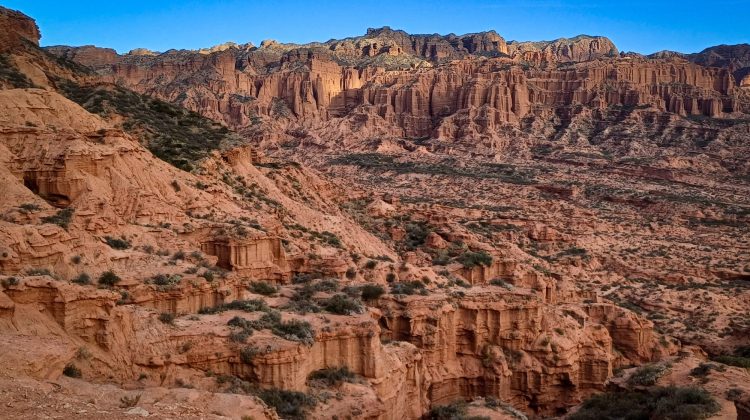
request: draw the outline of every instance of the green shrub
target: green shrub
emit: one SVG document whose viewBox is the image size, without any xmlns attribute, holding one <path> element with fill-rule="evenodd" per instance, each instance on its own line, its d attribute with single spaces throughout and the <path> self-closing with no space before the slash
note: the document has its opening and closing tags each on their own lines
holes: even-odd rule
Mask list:
<svg viewBox="0 0 750 420">
<path fill-rule="evenodd" d="M 418 293 L 424 295 L 428 294 L 427 290 L 423 282 L 417 281 L 411 281 L 409 282 L 403 282 L 395 283 L 391 285 L 391 293 L 395 295 L 413 295 Z"/>
<path fill-rule="evenodd" d="M 67 229 L 72 219 L 74 213 L 74 209 L 70 207 L 63 209 L 59 210 L 56 214 L 52 216 L 42 217 L 41 220 L 44 223 L 50 223 L 55 224 L 65 229 Z"/>
<path fill-rule="evenodd" d="M 106 236 L 105 239 L 106 243 L 113 249 L 122 250 L 127 249 L 131 247 L 131 243 L 124 238 L 115 238 L 110 236 Z"/>
<path fill-rule="evenodd" d="M 723 371 L 727 369 L 723 366 L 710 363 L 701 363 L 695 368 L 690 371 L 690 375 L 694 377 L 698 377 L 702 378 L 708 376 L 711 370 Z"/>
<path fill-rule="evenodd" d="M 385 289 L 382 286 L 374 284 L 366 284 L 361 287 L 361 298 L 364 300 L 372 300 L 377 299 L 385 293 Z"/>
<path fill-rule="evenodd" d="M 175 315 L 171 313 L 167 312 L 164 312 L 159 315 L 158 319 L 162 322 L 166 324 L 172 324 L 174 323 Z"/>
<path fill-rule="evenodd" d="M 201 308 L 199 311 L 200 314 L 210 314 L 222 312 L 229 310 L 239 310 L 247 312 L 265 311 L 269 311 L 270 309 L 263 299 L 251 299 L 249 300 L 235 300 L 229 303 L 223 304 L 213 307 Z"/>
<path fill-rule="evenodd" d="M 176 274 L 172 275 L 161 274 L 157 274 L 152 277 L 148 282 L 155 285 L 164 287 L 173 286 L 180 283 L 182 279 L 181 275 Z"/>
<path fill-rule="evenodd" d="M 628 384 L 632 386 L 648 386 L 655 385 L 659 378 L 665 374 L 669 369 L 668 365 L 660 364 L 650 364 L 638 368 L 628 379 Z"/>
<path fill-rule="evenodd" d="M 53 276 L 52 272 L 49 269 L 45 268 L 34 268 L 26 270 L 26 274 L 30 276 L 42 276 L 46 275 L 49 276 Z"/>
<path fill-rule="evenodd" d="M 276 287 L 266 282 L 260 281 L 256 282 L 251 282 L 248 288 L 251 292 L 267 296 L 272 296 L 276 294 L 278 290 Z"/>
<path fill-rule="evenodd" d="M 276 335 L 288 340 L 293 341 L 301 342 L 309 345 L 313 345 L 315 335 L 311 325 L 308 322 L 299 320 L 292 320 L 284 322 L 280 322 L 271 327 L 271 331 Z"/>
<path fill-rule="evenodd" d="M 643 391 L 611 392 L 595 395 L 583 403 L 579 411 L 569 416 L 567 420 L 633 419 L 697 420 L 707 418 L 719 411 L 720 406 L 704 389 L 696 388 L 664 387 L 653 387 Z"/>
<path fill-rule="evenodd" d="M 364 310 L 362 304 L 357 300 L 351 298 L 344 294 L 338 294 L 325 300 L 322 305 L 325 310 L 331 313 L 342 315 L 361 314 Z"/>
<path fill-rule="evenodd" d="M 72 281 L 72 282 L 80 285 L 86 285 L 91 284 L 91 280 L 90 276 L 86 273 L 82 273 L 75 277 Z"/>
<path fill-rule="evenodd" d="M 356 375 L 349 370 L 347 366 L 321 369 L 310 373 L 308 376 L 308 380 L 312 380 L 322 382 L 329 386 L 333 386 L 343 382 L 354 382 Z"/>
<path fill-rule="evenodd" d="M 457 402 L 447 405 L 434 406 L 424 417 L 425 419 L 434 420 L 465 420 L 467 408 L 465 403 L 461 402 Z"/>
<path fill-rule="evenodd" d="M 260 353 L 260 352 L 257 348 L 249 346 L 245 346 L 240 351 L 240 358 L 243 363 L 247 364 L 251 364 L 256 355 Z"/>
<path fill-rule="evenodd" d="M 41 208 L 39 205 L 32 203 L 24 203 L 19 206 L 18 207 L 25 212 L 33 212 L 41 210 Z"/>
<path fill-rule="evenodd" d="M 458 261 L 466 268 L 472 268 L 478 265 L 490 266 L 492 262 L 492 257 L 484 251 L 475 252 L 467 251 L 458 257 Z"/>
<path fill-rule="evenodd" d="M 19 283 L 18 279 L 15 277 L 11 276 L 2 280 L 0 283 L 3 287 L 8 288 L 8 287 L 18 285 Z"/>
<path fill-rule="evenodd" d="M 64 368 L 62 373 L 66 376 L 73 378 L 81 378 L 82 375 L 80 369 L 76 367 L 73 363 L 68 363 Z"/>
<path fill-rule="evenodd" d="M 750 346 L 739 346 L 734 350 L 733 355 L 720 355 L 711 359 L 714 361 L 728 365 L 740 367 L 745 368 L 750 368 Z"/>
<path fill-rule="evenodd" d="M 257 392 L 257 396 L 269 406 L 273 407 L 281 418 L 293 420 L 300 420 L 305 418 L 305 412 L 316 404 L 316 400 L 302 392 L 282 390 L 280 389 L 264 389 Z"/>
<path fill-rule="evenodd" d="M 492 279 L 490 282 L 491 285 L 496 286 L 502 287 L 508 290 L 513 290 L 514 286 L 511 284 L 501 279 Z"/>
<path fill-rule="evenodd" d="M 98 280 L 98 284 L 111 287 L 115 285 L 121 281 L 121 278 L 112 271 L 108 270 L 101 274 Z"/>
</svg>

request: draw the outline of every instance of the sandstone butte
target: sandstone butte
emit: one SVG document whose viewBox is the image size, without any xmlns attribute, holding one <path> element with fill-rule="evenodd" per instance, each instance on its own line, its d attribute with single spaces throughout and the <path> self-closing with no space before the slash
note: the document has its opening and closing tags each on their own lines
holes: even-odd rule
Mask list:
<svg viewBox="0 0 750 420">
<path fill-rule="evenodd" d="M 620 52 L 608 38 L 587 36 L 544 42 L 508 42 L 495 32 L 461 35 L 412 35 L 388 28 L 371 29 L 363 36 L 304 45 L 264 41 L 259 47 L 229 43 L 203 50 L 155 52 L 139 49 L 124 55 L 99 47 L 39 47 L 40 32 L 31 17 L 0 7 L 0 392 L 4 418 L 310 418 L 314 419 L 523 418 L 575 415 L 589 397 L 669 385 L 701 387 L 714 402 L 708 416 L 750 419 L 750 350 L 750 46 L 715 46 L 697 54 L 663 52 L 649 56 Z"/>
</svg>

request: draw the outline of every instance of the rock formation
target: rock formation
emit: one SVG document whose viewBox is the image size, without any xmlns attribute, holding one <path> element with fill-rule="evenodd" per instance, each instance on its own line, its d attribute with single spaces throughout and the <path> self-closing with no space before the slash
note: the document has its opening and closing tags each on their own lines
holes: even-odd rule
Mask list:
<svg viewBox="0 0 750 420">
<path fill-rule="evenodd" d="M 564 415 L 591 396 L 622 385 L 620 371 L 671 361 L 674 383 L 684 384 L 707 351 L 719 363 L 741 363 L 750 336 L 747 229 L 750 224 L 748 91 L 737 76 L 743 60 L 719 47 L 705 59 L 667 54 L 651 57 L 621 54 L 607 38 L 584 36 L 547 42 L 507 42 L 494 31 L 463 35 L 412 35 L 388 28 L 370 29 L 364 36 L 298 46 L 267 40 L 259 46 L 229 43 L 201 50 L 137 51 L 124 55 L 93 46 L 39 48 L 36 24 L 22 13 L 0 8 L 0 223 L 0 388 L 8 418 L 51 415 L 127 418 L 134 416 L 415 419 L 448 408 L 493 418 Z M 728 383 L 746 377 L 739 368 L 709 375 L 708 393 L 721 402 L 720 415 L 745 415 L 747 403 Z"/>
</svg>

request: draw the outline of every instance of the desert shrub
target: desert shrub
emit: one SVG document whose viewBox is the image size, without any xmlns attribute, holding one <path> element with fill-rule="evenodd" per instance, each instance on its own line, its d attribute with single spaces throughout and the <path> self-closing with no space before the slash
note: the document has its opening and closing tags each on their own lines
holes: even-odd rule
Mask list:
<svg viewBox="0 0 750 420">
<path fill-rule="evenodd" d="M 407 223 L 405 226 L 406 234 L 405 239 L 405 243 L 406 249 L 411 250 L 423 245 L 426 239 L 430 232 L 429 228 L 423 223 Z"/>
<path fill-rule="evenodd" d="M 186 258 L 186 254 L 184 251 L 180 250 L 178 251 L 177 251 L 171 256 L 171 260 L 175 261 L 178 260 L 183 260 Z"/>
<path fill-rule="evenodd" d="M 215 279 L 213 271 L 207 270 L 203 273 L 199 275 L 204 278 L 206 281 L 211 282 Z"/>
<path fill-rule="evenodd" d="M 42 217 L 41 220 L 44 223 L 50 223 L 55 224 L 65 229 L 67 229 L 72 219 L 74 213 L 74 209 L 70 207 L 63 209 L 59 210 L 56 214 L 52 216 Z"/>
<path fill-rule="evenodd" d="M 345 274 L 346 278 L 350 279 L 354 279 L 356 277 L 356 273 L 357 273 L 355 269 L 350 267 L 351 268 L 348 268 Z"/>
<path fill-rule="evenodd" d="M 719 410 L 719 405 L 706 391 L 700 388 L 660 387 L 653 387 L 643 391 L 611 392 L 595 395 L 583 403 L 579 411 L 568 416 L 568 420 L 632 419 L 698 420 L 709 417 Z"/>
<path fill-rule="evenodd" d="M 26 270 L 26 274 L 30 276 L 41 276 L 45 275 L 49 276 L 53 276 L 52 272 L 48 269 L 44 268 L 34 268 Z"/>
<path fill-rule="evenodd" d="M 286 322 L 280 321 L 271 327 L 271 330 L 274 334 L 287 340 L 301 342 L 309 345 L 313 345 L 315 335 L 311 325 L 308 322 L 299 320 L 291 320 Z"/>
<path fill-rule="evenodd" d="M 710 363 L 701 363 L 690 371 L 690 375 L 694 377 L 698 377 L 702 378 L 707 377 L 711 370 L 723 371 L 727 369 L 723 366 Z"/>
<path fill-rule="evenodd" d="M 509 290 L 511 290 L 515 287 L 513 285 L 501 279 L 492 279 L 490 282 L 491 285 L 502 287 Z"/>
<path fill-rule="evenodd" d="M 201 308 L 198 313 L 205 314 L 210 314 L 222 312 L 229 310 L 239 310 L 247 312 L 265 311 L 269 311 L 270 309 L 262 299 L 251 299 L 249 300 L 235 300 L 229 303 L 223 304 L 213 307 Z"/>
<path fill-rule="evenodd" d="M 447 405 L 434 406 L 424 417 L 425 419 L 434 420 L 465 420 L 467 408 L 465 403 L 461 402 L 457 402 Z"/>
<path fill-rule="evenodd" d="M 272 296 L 276 294 L 278 290 L 276 287 L 266 282 L 260 281 L 256 282 L 251 282 L 248 288 L 251 292 L 267 296 Z"/>
<path fill-rule="evenodd" d="M 354 299 L 344 294 L 337 294 L 330 298 L 325 300 L 322 305 L 325 310 L 331 313 L 342 315 L 361 314 L 364 310 L 362 304 L 358 300 Z"/>
<path fill-rule="evenodd" d="M 18 279 L 12 276 L 7 278 L 3 279 L 1 283 L 3 287 L 8 288 L 6 287 L 18 285 L 19 283 Z"/>
<path fill-rule="evenodd" d="M 282 308 L 286 310 L 302 314 L 313 313 L 317 313 L 322 312 L 323 309 L 315 302 L 311 300 L 307 299 L 293 299 L 299 295 L 295 295 L 289 303 Z"/>
<path fill-rule="evenodd" d="M 367 269 L 374 269 L 377 265 L 377 261 L 373 260 L 368 260 L 365 264 L 364 268 L 365 267 Z"/>
<path fill-rule="evenodd" d="M 386 276 L 386 281 L 389 283 L 391 283 L 397 280 L 397 277 L 395 273 L 388 273 Z"/>
<path fill-rule="evenodd" d="M 721 355 L 711 358 L 716 362 L 728 365 L 740 367 L 745 368 L 750 368 L 750 346 L 739 346 L 734 350 L 733 355 Z"/>
<path fill-rule="evenodd" d="M 478 265 L 490 266 L 492 262 L 492 257 L 484 251 L 475 252 L 471 251 L 467 251 L 458 257 L 457 259 L 464 267 L 468 268 L 472 268 Z"/>
<path fill-rule="evenodd" d="M 41 208 L 39 205 L 32 203 L 24 203 L 18 206 L 22 211 L 27 212 L 33 212 L 41 210 Z"/>
<path fill-rule="evenodd" d="M 167 312 L 164 312 L 159 315 L 158 320 L 166 324 L 173 324 L 175 317 L 175 315 L 171 313 Z"/>
<path fill-rule="evenodd" d="M 71 262 L 74 264 L 80 264 L 82 260 L 82 257 L 79 255 L 75 255 L 71 257 Z"/>
<path fill-rule="evenodd" d="M 385 289 L 382 286 L 374 284 L 366 284 L 361 287 L 361 298 L 364 300 L 372 300 L 377 299 L 385 293 Z"/>
<path fill-rule="evenodd" d="M 133 397 L 129 396 L 125 396 L 121 397 L 120 402 L 120 408 L 126 408 L 135 407 L 138 403 L 140 400 L 141 396 L 140 394 Z"/>
<path fill-rule="evenodd" d="M 229 339 L 234 342 L 243 343 L 245 343 L 248 337 L 252 335 L 252 330 L 241 330 L 243 331 L 239 331 L 230 333 Z"/>
<path fill-rule="evenodd" d="M 91 280 L 90 276 L 86 273 L 82 273 L 78 275 L 78 276 L 71 280 L 74 283 L 81 285 L 86 285 L 91 284 Z"/>
<path fill-rule="evenodd" d="M 308 380 L 320 381 L 329 386 L 332 386 L 342 382 L 354 382 L 356 376 L 353 372 L 352 373 L 346 365 L 342 367 L 321 369 L 310 373 L 308 376 Z"/>
<path fill-rule="evenodd" d="M 659 378 L 665 374 L 669 369 L 668 365 L 660 364 L 650 364 L 638 368 L 628 379 L 628 384 L 632 386 L 648 386 L 655 385 Z"/>
<path fill-rule="evenodd" d="M 240 358 L 243 363 L 247 364 L 251 364 L 256 355 L 260 353 L 259 349 L 251 346 L 245 346 L 240 351 Z"/>
<path fill-rule="evenodd" d="M 713 358 L 712 360 L 723 364 L 745 368 L 750 368 L 750 358 L 744 357 L 735 356 L 727 355 L 721 355 Z"/>
<path fill-rule="evenodd" d="M 66 376 L 73 378 L 81 378 L 82 375 L 80 369 L 76 367 L 73 363 L 68 363 L 64 368 L 62 373 Z"/>
<path fill-rule="evenodd" d="M 420 294 L 425 295 L 428 293 L 423 282 L 417 281 L 411 281 L 409 282 L 403 282 L 395 283 L 391 285 L 391 293 L 395 295 L 409 295 Z"/>
<path fill-rule="evenodd" d="M 162 274 L 157 274 L 152 277 L 148 282 L 155 285 L 160 286 L 172 286 L 180 283 L 182 277 L 177 274 L 172 275 Z"/>
<path fill-rule="evenodd" d="M 293 420 L 305 419 L 305 414 L 308 409 L 316 404 L 316 400 L 302 392 L 277 389 L 264 389 L 257 392 L 257 396 L 269 406 L 273 407 L 281 418 Z"/>
<path fill-rule="evenodd" d="M 124 238 L 115 238 L 110 236 L 106 236 L 105 241 L 110 247 L 114 249 L 121 250 L 127 249 L 131 247 L 131 243 Z"/>
<path fill-rule="evenodd" d="M 98 280 L 98 284 L 111 287 L 115 285 L 121 281 L 121 278 L 112 271 L 108 270 L 101 274 Z"/>
</svg>

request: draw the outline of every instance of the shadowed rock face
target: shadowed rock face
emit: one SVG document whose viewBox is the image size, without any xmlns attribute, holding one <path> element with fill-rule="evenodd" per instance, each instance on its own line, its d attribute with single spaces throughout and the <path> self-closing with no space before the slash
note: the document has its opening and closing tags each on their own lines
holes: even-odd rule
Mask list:
<svg viewBox="0 0 750 420">
<path fill-rule="evenodd" d="M 436 406 L 475 399 L 470 412 L 490 416 L 559 415 L 623 379 L 614 373 L 626 367 L 668 361 L 674 366 L 662 383 L 694 384 L 689 372 L 708 356 L 697 345 L 716 356 L 750 343 L 747 234 L 750 222 L 747 97 L 729 64 L 699 65 L 673 53 L 651 58 L 630 54 L 620 56 L 607 38 L 583 36 L 547 42 L 506 42 L 495 32 L 461 35 L 411 35 L 388 28 L 370 29 L 365 36 L 300 46 L 264 41 L 260 46 L 227 44 L 199 51 L 135 52 L 125 55 L 91 46 L 38 48 L 36 24 L 21 14 L 0 8 L 4 67 L 0 73 L 0 349 L 0 392 L 9 397 L 3 414 L 9 418 L 91 412 L 92 400 L 98 415 L 118 419 L 149 411 L 153 417 L 289 418 L 274 401 L 303 401 L 300 391 L 318 403 L 301 408 L 311 418 L 417 419 Z M 737 368 L 713 372 L 704 386 L 721 402 L 734 383 L 747 393 L 748 372 Z M 720 416 L 746 415 L 746 397 L 722 404 Z M 153 98 L 183 104 L 202 116 Z M 499 399 L 500 405 L 480 404 L 482 397 Z"/>
</svg>

